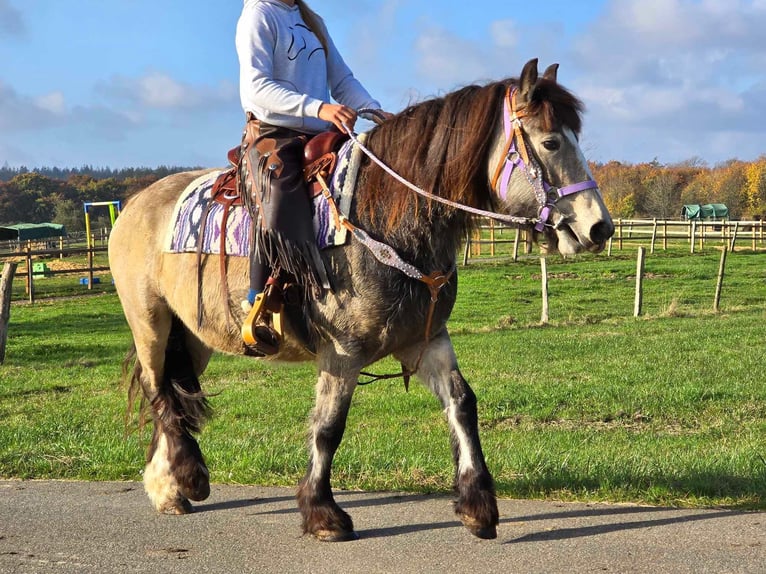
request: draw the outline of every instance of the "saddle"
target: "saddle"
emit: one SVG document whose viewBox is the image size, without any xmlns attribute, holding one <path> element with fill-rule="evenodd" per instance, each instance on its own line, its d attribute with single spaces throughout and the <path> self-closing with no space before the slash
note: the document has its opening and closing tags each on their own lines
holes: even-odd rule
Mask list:
<svg viewBox="0 0 766 574">
<path fill-rule="evenodd" d="M 280 342 L 283 335 L 281 314 L 283 302 L 282 288 L 275 277 L 270 277 L 266 288 L 249 311 L 241 329 L 243 340 L 249 349 L 258 355 L 271 355 L 278 352 Z M 349 135 L 338 132 L 323 132 L 308 140 L 304 149 L 303 175 L 307 185 L 307 191 L 312 199 L 321 193 L 329 194 L 327 183 L 337 164 L 339 150 Z M 226 225 L 230 208 L 247 205 L 240 184 L 241 147 L 237 146 L 229 151 L 227 155 L 231 167 L 219 175 L 213 184 L 211 192 L 211 206 L 213 201 L 225 206 L 221 223 L 220 269 L 222 280 L 224 300 L 228 301 L 229 296 L 226 277 L 225 247 Z M 266 326 L 258 320 L 264 314 L 271 316 L 271 326 Z M 201 263 L 201 239 L 198 248 L 198 270 Z M 199 237 L 205 236 L 203 227 Z M 202 315 L 199 308 L 200 321 Z"/>
<path fill-rule="evenodd" d="M 320 177 L 326 181 L 334 171 L 338 160 L 338 151 L 349 136 L 338 132 L 323 132 L 311 138 L 305 145 L 303 168 L 304 179 L 308 185 L 309 196 L 312 198 L 322 193 L 322 187 L 318 180 Z M 211 195 L 213 200 L 225 205 L 236 206 L 244 205 L 238 179 L 239 167 L 241 159 L 241 147 L 237 146 L 228 151 L 227 157 L 231 165 L 229 169 L 219 175 L 212 187 Z"/>
</svg>

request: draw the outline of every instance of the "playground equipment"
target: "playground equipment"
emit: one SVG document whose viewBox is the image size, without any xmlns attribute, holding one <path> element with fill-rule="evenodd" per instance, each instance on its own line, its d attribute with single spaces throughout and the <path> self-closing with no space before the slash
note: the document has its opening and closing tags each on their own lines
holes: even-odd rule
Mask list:
<svg viewBox="0 0 766 574">
<path fill-rule="evenodd" d="M 90 209 L 94 207 L 103 206 L 108 206 L 109 210 L 111 224 L 114 225 L 116 219 L 120 212 L 121 206 L 121 201 L 105 201 L 103 202 L 85 202 L 84 205 L 85 220 L 87 244 L 88 248 L 92 247 L 92 243 L 90 219 Z"/>
</svg>

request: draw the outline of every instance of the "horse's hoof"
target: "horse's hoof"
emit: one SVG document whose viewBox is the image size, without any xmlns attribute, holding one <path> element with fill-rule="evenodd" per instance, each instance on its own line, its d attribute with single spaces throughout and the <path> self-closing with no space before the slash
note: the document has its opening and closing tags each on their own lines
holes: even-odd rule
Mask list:
<svg viewBox="0 0 766 574">
<path fill-rule="evenodd" d="M 497 530 L 495 526 L 490 526 L 486 527 L 478 528 L 475 529 L 469 528 L 469 530 L 472 534 L 481 539 L 485 539 L 489 540 L 497 538 Z"/>
<path fill-rule="evenodd" d="M 189 499 L 195 501 L 201 501 L 205 500 L 209 497 L 210 493 L 210 487 L 209 483 L 202 483 L 204 484 L 197 485 L 192 489 L 183 489 L 183 494 Z"/>
<path fill-rule="evenodd" d="M 487 525 L 482 525 L 475 519 L 466 515 L 461 515 L 460 517 L 463 524 L 469 531 L 470 533 L 479 538 L 484 539 L 497 539 L 497 529 L 495 524 Z"/>
<path fill-rule="evenodd" d="M 210 494 L 210 489 L 209 474 L 206 467 L 202 466 L 200 470 L 195 474 L 191 476 L 186 480 L 179 481 L 181 493 L 187 498 L 194 501 L 202 501 L 208 498 Z"/>
<path fill-rule="evenodd" d="M 354 531 L 319 530 L 311 534 L 318 540 L 324 542 L 341 542 L 354 541 L 359 539 L 359 535 Z"/>
<path fill-rule="evenodd" d="M 169 501 L 163 504 L 158 510 L 161 514 L 177 515 L 181 515 L 193 513 L 194 509 L 190 502 L 185 498 L 181 498 L 175 500 Z"/>
</svg>

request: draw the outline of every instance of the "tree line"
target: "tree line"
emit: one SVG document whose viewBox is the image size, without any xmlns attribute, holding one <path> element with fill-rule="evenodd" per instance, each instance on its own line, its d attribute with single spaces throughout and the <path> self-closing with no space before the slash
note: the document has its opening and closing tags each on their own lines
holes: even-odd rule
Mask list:
<svg viewBox="0 0 766 574">
<path fill-rule="evenodd" d="M 682 205 L 720 203 L 728 206 L 730 219 L 762 220 L 766 215 L 766 154 L 753 161 L 730 160 L 712 168 L 695 159 L 672 165 L 663 165 L 656 161 L 640 164 L 627 164 L 616 162 L 591 165 L 594 177 L 598 183 L 611 214 L 616 218 L 647 218 L 670 219 L 680 217 Z"/>
<path fill-rule="evenodd" d="M 193 168 L 162 166 L 151 168 L 146 167 L 113 169 L 107 167 L 99 168 L 87 165 L 77 168 L 44 167 L 31 169 L 25 166 L 11 167 L 6 163 L 0 169 L 0 182 L 8 182 L 17 176 L 34 172 L 51 179 L 66 180 L 73 176 L 86 176 L 97 180 L 108 179 L 115 179 L 119 181 L 150 176 L 154 176 L 158 179 L 170 174 L 199 168 Z"/>
<path fill-rule="evenodd" d="M 126 198 L 168 174 L 184 170 L 189 168 L 162 168 L 157 170 L 137 170 L 132 176 L 130 170 L 120 170 L 119 175 L 102 178 L 82 173 L 72 173 L 62 178 L 52 177 L 37 171 L 27 171 L 19 172 L 7 181 L 0 181 L 0 225 L 8 225 L 18 223 L 36 223 L 51 222 L 63 224 L 68 232 L 84 231 L 85 225 L 83 203 L 88 202 L 113 201 L 124 202 Z M 92 217 L 93 227 L 101 227 L 110 225 L 108 210 L 94 210 Z"/>
<path fill-rule="evenodd" d="M 731 160 L 711 168 L 699 160 L 691 160 L 678 164 L 664 165 L 656 161 L 638 164 L 615 162 L 591 164 L 592 171 L 610 211 L 615 218 L 651 218 L 670 219 L 680 217 L 682 206 L 688 204 L 722 203 L 727 205 L 731 219 L 764 219 L 766 215 L 766 154 L 753 161 Z M 0 168 L 0 224 L 55 222 L 65 225 L 68 231 L 75 232 L 84 230 L 83 202 L 123 201 L 130 195 L 169 174 L 194 168 L 135 168 L 117 170 L 85 168 L 71 169 L 46 168 L 32 171 L 22 168 L 6 168 Z M 108 213 L 93 213 L 94 225 L 108 226 Z"/>
</svg>

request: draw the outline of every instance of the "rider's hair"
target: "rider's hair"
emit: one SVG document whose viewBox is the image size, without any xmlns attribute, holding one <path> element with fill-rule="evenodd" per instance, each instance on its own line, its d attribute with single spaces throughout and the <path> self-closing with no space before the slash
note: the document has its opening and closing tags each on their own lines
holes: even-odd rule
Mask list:
<svg viewBox="0 0 766 574">
<path fill-rule="evenodd" d="M 324 50 L 326 55 L 328 54 L 327 41 L 321 19 L 306 3 L 304 0 L 296 0 L 302 18 L 311 31 L 316 35 Z"/>
</svg>

